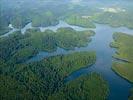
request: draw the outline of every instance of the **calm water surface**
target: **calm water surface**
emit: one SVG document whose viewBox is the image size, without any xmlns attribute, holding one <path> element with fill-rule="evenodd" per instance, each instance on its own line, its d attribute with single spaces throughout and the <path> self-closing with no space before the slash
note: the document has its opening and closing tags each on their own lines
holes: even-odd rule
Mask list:
<svg viewBox="0 0 133 100">
<path fill-rule="evenodd" d="M 63 54 L 67 54 L 72 53 L 78 51 L 92 51 L 90 50 L 96 51 L 97 59 L 95 64 L 90 67 L 90 66 L 80 69 L 74 72 L 65 79 L 66 82 L 72 81 L 82 75 L 87 74 L 92 72 L 96 72 L 101 74 L 108 83 L 109 84 L 110 92 L 108 99 L 109 100 L 127 100 L 129 95 L 129 90 L 130 90 L 132 85 L 127 81 L 122 78 L 113 72 L 111 69 L 113 59 L 112 56 L 115 52 L 115 49 L 109 47 L 110 42 L 113 41 L 112 36 L 113 33 L 116 32 L 122 32 L 133 35 L 133 30 L 123 27 L 115 28 L 109 27 L 108 25 L 96 24 L 96 29 L 91 29 L 94 30 L 96 32 L 95 36 L 92 37 L 92 42 L 89 43 L 87 47 L 75 48 L 75 50 L 70 50 L 68 51 L 58 47 L 56 51 L 51 53 L 45 52 L 39 52 L 35 57 L 31 58 L 28 62 L 40 61 L 41 60 L 44 58 L 51 56 L 53 56 Z M 46 29 L 50 29 L 54 31 L 61 27 L 70 27 L 78 31 L 90 30 L 88 29 L 76 26 L 70 25 L 62 21 L 61 20 L 59 24 L 55 26 L 45 27 L 39 27 L 42 32 L 46 30 Z M 24 34 L 27 29 L 33 28 L 32 25 L 32 23 L 28 23 L 22 30 L 21 28 L 21 33 Z M 12 33 L 13 29 L 11 32 L 6 35 L 5 33 L 5 37 L 6 36 Z"/>
</svg>

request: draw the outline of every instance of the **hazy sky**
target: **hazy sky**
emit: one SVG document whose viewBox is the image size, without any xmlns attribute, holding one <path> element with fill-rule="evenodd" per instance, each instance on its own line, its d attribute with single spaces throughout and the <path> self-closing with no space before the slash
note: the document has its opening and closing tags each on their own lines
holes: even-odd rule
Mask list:
<svg viewBox="0 0 133 100">
<path fill-rule="evenodd" d="M 75 3 L 79 3 L 83 0 L 72 0 L 71 2 Z"/>
</svg>

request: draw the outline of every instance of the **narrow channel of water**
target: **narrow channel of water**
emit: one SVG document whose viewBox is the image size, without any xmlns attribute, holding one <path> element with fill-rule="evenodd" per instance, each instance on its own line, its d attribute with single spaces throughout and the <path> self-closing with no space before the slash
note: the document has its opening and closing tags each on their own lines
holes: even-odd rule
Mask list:
<svg viewBox="0 0 133 100">
<path fill-rule="evenodd" d="M 95 64 L 90 67 L 90 66 L 78 70 L 74 72 L 64 80 L 68 82 L 75 79 L 84 74 L 86 74 L 92 72 L 97 72 L 101 74 L 107 81 L 109 84 L 110 90 L 110 94 L 108 98 L 108 100 L 127 100 L 129 95 L 129 91 L 132 85 L 127 81 L 122 78 L 113 72 L 111 69 L 113 59 L 112 56 L 115 52 L 115 49 L 109 47 L 110 42 L 113 41 L 112 36 L 113 33 L 116 32 L 122 32 L 127 33 L 133 35 L 133 30 L 123 27 L 115 28 L 109 27 L 108 25 L 96 24 L 96 29 L 93 29 L 96 33 L 94 37 L 92 37 L 92 42 L 88 44 L 88 46 L 87 47 L 75 48 L 75 50 L 69 50 L 69 51 L 59 48 L 54 52 L 50 53 L 46 52 L 40 52 L 39 54 L 28 61 L 29 62 L 39 61 L 46 57 L 58 55 L 63 54 L 67 54 L 72 53 L 78 51 L 96 51 L 97 59 Z M 44 28 L 40 27 L 41 32 L 42 31 L 45 31 L 46 29 L 50 29 L 54 31 L 61 27 L 70 27 L 78 31 L 89 30 L 81 27 L 69 25 L 66 23 L 62 21 L 61 20 L 59 24 L 55 26 L 45 27 Z M 24 34 L 26 30 L 32 28 L 32 27 L 30 22 L 27 26 L 20 31 Z"/>
<path fill-rule="evenodd" d="M 32 26 L 32 22 L 31 22 L 26 25 L 25 26 L 24 28 L 20 29 L 14 28 L 12 24 L 9 24 L 9 26 L 12 30 L 8 32 L 3 35 L 0 36 L 1 37 L 5 37 L 9 35 L 14 33 L 15 32 L 20 30 L 22 34 L 25 34 L 26 30 L 35 28 L 39 28 L 41 32 L 43 32 L 48 29 L 53 31 L 56 32 L 57 30 L 57 29 L 66 27 L 70 27 L 77 31 L 79 31 L 90 30 L 87 28 L 85 28 L 73 25 L 70 25 L 65 22 L 60 20 L 59 22 L 60 23 L 54 26 L 42 27 L 34 27 Z M 90 27 L 90 29 L 91 29 L 91 28 Z"/>
<path fill-rule="evenodd" d="M 97 33 L 96 34 L 92 39 L 92 42 L 88 44 L 88 46 L 87 47 L 75 48 L 75 50 L 71 50 L 67 51 L 60 48 L 56 49 L 58 50 L 52 53 L 42 52 L 40 52 L 36 57 L 32 57 L 34 58 L 30 60 L 33 61 L 38 61 L 46 57 L 58 55 L 63 54 L 67 54 L 72 53 L 78 51 L 86 51 L 90 50 L 96 51 L 97 59 L 96 63 L 93 66 L 80 69 L 80 70 L 74 72 L 69 76 L 64 80 L 66 81 L 70 81 L 75 79 L 84 74 L 86 74 L 92 72 L 97 72 L 101 74 L 107 81 L 109 84 L 110 90 L 110 94 L 108 98 L 108 100 L 127 100 L 129 95 L 129 91 L 131 88 L 131 84 L 127 81 L 116 74 L 111 70 L 112 62 L 114 60 L 112 57 L 112 56 L 115 52 L 115 49 L 111 48 L 110 47 L 109 45 L 112 40 L 113 42 L 112 36 L 114 32 L 122 32 L 127 33 L 133 35 L 133 30 L 128 29 L 124 27 L 117 28 L 113 28 L 106 25 L 98 24 L 96 24 L 96 26 L 97 28 L 93 30 Z"/>
<path fill-rule="evenodd" d="M 110 48 L 109 45 L 112 40 L 113 42 L 112 35 L 115 32 L 125 32 L 133 35 L 133 30 L 129 30 L 129 29 L 123 27 L 119 28 L 113 28 L 106 25 L 96 24 L 97 28 L 95 30 L 96 34 L 93 38 L 91 43 L 89 43 L 87 47 L 82 49 L 87 50 L 91 50 L 96 51 L 97 58 L 96 62 L 93 66 L 84 68 L 74 72 L 69 76 L 66 79 L 66 81 L 70 81 L 73 80 L 81 75 L 86 74 L 92 72 L 97 72 L 101 74 L 107 81 L 109 85 L 110 89 L 110 94 L 108 98 L 108 100 L 127 100 L 129 95 L 129 91 L 131 88 L 131 84 L 127 81 L 116 74 L 111 70 L 112 63 L 113 59 L 112 56 L 115 52 L 115 49 Z"/>
</svg>

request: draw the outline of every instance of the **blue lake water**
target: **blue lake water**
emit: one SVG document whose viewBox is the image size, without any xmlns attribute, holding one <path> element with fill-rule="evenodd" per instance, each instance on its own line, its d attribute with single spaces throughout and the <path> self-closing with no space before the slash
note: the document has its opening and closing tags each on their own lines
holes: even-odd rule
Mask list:
<svg viewBox="0 0 133 100">
<path fill-rule="evenodd" d="M 94 30 L 96 34 L 92 37 L 92 41 L 90 43 L 89 42 L 87 47 L 85 47 L 76 48 L 73 50 L 65 50 L 61 48 L 56 48 L 58 49 L 54 52 L 50 53 L 41 51 L 41 52 L 34 57 L 29 60 L 28 62 L 40 61 L 41 60 L 47 57 L 52 56 L 63 54 L 67 54 L 72 53 L 78 51 L 96 51 L 96 53 L 97 59 L 95 64 L 90 67 L 90 66 L 80 69 L 74 72 L 65 79 L 66 82 L 68 82 L 77 78 L 82 75 L 87 74 L 92 72 L 96 72 L 101 74 L 108 83 L 109 84 L 110 92 L 108 99 L 109 100 L 127 100 L 129 95 L 129 90 L 131 89 L 132 85 L 132 84 L 127 81 L 119 76 L 111 70 L 112 62 L 112 61 L 116 59 L 113 59 L 112 56 L 115 52 L 115 49 L 111 48 L 110 47 L 109 45 L 112 40 L 113 42 L 112 35 L 115 32 L 123 32 L 128 34 L 133 35 L 133 30 L 123 27 L 115 28 L 109 27 L 108 25 L 96 24 L 96 29 L 92 29 L 90 30 Z M 78 31 L 89 30 L 89 29 L 84 28 L 76 26 L 69 25 L 66 23 L 62 21 L 61 20 L 59 24 L 55 26 L 45 27 L 39 27 L 41 31 L 45 31 L 46 29 L 50 29 L 54 31 L 61 27 L 70 27 Z M 24 34 L 27 29 L 32 28 L 31 23 L 30 23 L 20 31 Z"/>
<path fill-rule="evenodd" d="M 110 88 L 110 94 L 108 98 L 108 100 L 127 100 L 129 95 L 129 91 L 132 85 L 122 78 L 116 74 L 111 70 L 112 62 L 114 59 L 113 60 L 112 56 L 115 52 L 115 49 L 110 48 L 109 45 L 112 40 L 113 42 L 112 36 L 113 32 L 125 32 L 133 35 L 133 30 L 129 30 L 129 29 L 123 27 L 119 28 L 112 28 L 106 25 L 104 25 L 96 24 L 97 28 L 95 29 L 96 35 L 92 38 L 92 42 L 88 44 L 88 46 L 87 47 L 82 49 L 87 50 L 92 50 L 96 51 L 97 58 L 96 62 L 93 66 L 84 68 L 77 71 L 76 71 L 66 78 L 66 81 L 70 81 L 80 76 L 81 75 L 86 74 L 92 72 L 97 72 L 101 74 L 108 83 Z"/>
</svg>

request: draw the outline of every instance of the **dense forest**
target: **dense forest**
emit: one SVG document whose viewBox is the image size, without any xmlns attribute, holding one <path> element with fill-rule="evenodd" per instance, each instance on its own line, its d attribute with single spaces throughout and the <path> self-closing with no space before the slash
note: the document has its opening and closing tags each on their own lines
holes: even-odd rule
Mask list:
<svg viewBox="0 0 133 100">
<path fill-rule="evenodd" d="M 45 99 L 50 95 L 53 93 L 58 91 L 64 84 L 64 78 L 70 74 L 74 71 L 80 68 L 88 66 L 95 63 L 96 57 L 94 52 L 78 52 L 76 53 L 75 53 L 67 55 L 63 55 L 52 57 L 46 58 L 39 62 L 26 64 L 16 64 L 6 63 L 5 61 L 1 60 L 0 61 L 1 66 L 0 67 L 0 75 L 1 79 L 0 95 L 2 99 L 10 100 L 19 99 L 25 99 L 29 100 L 36 99 L 42 100 L 40 99 Z"/>
<path fill-rule="evenodd" d="M 78 32 L 70 28 L 61 28 L 56 31 L 58 32 L 54 32 L 50 30 L 46 30 L 45 32 L 40 32 L 39 30 L 35 29 L 31 29 L 27 31 L 25 35 L 22 35 L 20 31 L 18 31 L 9 36 L 4 38 L 0 38 L 0 57 L 5 60 L 8 61 L 11 59 L 12 60 L 14 60 L 14 62 L 20 63 L 25 61 L 34 56 L 40 51 L 44 51 L 51 52 L 56 50 L 58 46 L 59 47 L 60 47 L 68 50 L 73 49 L 76 47 L 82 47 L 87 45 L 91 40 L 90 36 L 94 35 L 95 33 L 92 31 L 86 31 Z"/>
<path fill-rule="evenodd" d="M 133 79 L 133 38 L 132 34 L 133 30 L 133 2 L 130 0 L 61 0 L 0 0 L 0 86 L 0 96 L 1 100 L 107 100 L 118 99 L 122 100 L 126 99 L 133 100 L 133 91 L 132 87 Z M 71 76 L 73 79 L 66 82 L 65 79 Z M 124 92 L 121 97 L 121 93 L 116 93 L 115 89 L 120 89 L 118 92 Z M 108 34 L 104 35 L 104 33 L 110 33 L 115 32 L 113 36 Z M 31 62 L 29 60 L 33 58 L 39 59 Z M 122 84 L 118 84 L 122 87 L 118 88 L 117 84 L 121 82 L 125 82 Z M 128 35 L 128 30 L 129 32 L 132 35 Z M 113 76 L 118 75 L 118 78 Z M 115 54 L 112 53 L 114 50 Z M 118 28 L 118 32 L 116 31 Z M 43 56 L 41 60 L 41 56 Z"/>
<path fill-rule="evenodd" d="M 11 24 L 16 28 L 23 28 L 27 23 L 32 22 L 32 26 L 40 27 L 57 25 L 59 22 L 59 20 L 64 20 L 70 24 L 90 28 L 95 28 L 94 22 L 106 24 L 108 24 L 114 27 L 124 26 L 129 28 L 133 28 L 133 23 L 132 25 L 133 18 L 129 16 L 132 16 L 132 4 L 127 4 L 127 2 L 121 2 L 119 5 L 106 7 L 105 4 L 108 4 L 108 2 L 102 1 L 104 3 L 99 2 L 97 3 L 96 0 L 93 2 L 96 2 L 95 4 L 87 3 L 85 4 L 81 2 L 80 1 L 81 5 L 77 4 L 73 3 L 75 2 L 64 1 L 62 4 L 60 0 L 56 1 L 50 0 L 49 2 L 45 2 L 48 0 L 37 1 L 33 0 L 33 4 L 28 6 L 26 6 L 26 3 L 29 3 L 29 1 L 17 2 L 15 0 L 11 3 L 12 5 L 6 3 L 8 2 L 3 0 L 0 3 L 1 8 L 0 13 L 1 14 L 0 19 L 0 30 L 1 28 L 0 34 L 4 34 L 8 32 L 11 29 L 8 27 L 10 23 Z M 6 6 L 6 7 L 3 5 L 7 4 Z M 113 0 L 111 1 L 114 2 Z M 124 4 L 124 8 L 123 6 Z"/>
<path fill-rule="evenodd" d="M 46 30 L 45 32 L 36 32 L 35 30 L 35 32 L 31 30 L 30 29 L 28 33 L 27 31 L 27 35 L 29 32 L 30 36 L 31 37 L 24 41 L 27 42 L 28 41 L 32 42 L 30 44 L 36 48 L 40 48 L 41 50 L 48 51 L 53 51 L 57 49 L 57 47 L 60 47 L 66 49 L 74 49 L 76 47 L 82 47 L 87 45 L 91 40 L 91 38 L 89 38 L 95 34 L 93 31 L 83 31 L 79 32 L 74 30 L 71 28 L 60 28 L 56 31 L 58 32 L 54 32 L 50 30 Z"/>
<path fill-rule="evenodd" d="M 107 84 L 100 75 L 95 73 L 92 73 L 88 75 L 82 76 L 79 78 L 66 84 L 66 85 L 59 90 L 60 91 L 56 93 L 51 96 L 49 96 L 48 100 L 75 100 L 75 99 L 78 100 L 106 100 L 108 95 L 109 89 Z"/>
</svg>

